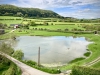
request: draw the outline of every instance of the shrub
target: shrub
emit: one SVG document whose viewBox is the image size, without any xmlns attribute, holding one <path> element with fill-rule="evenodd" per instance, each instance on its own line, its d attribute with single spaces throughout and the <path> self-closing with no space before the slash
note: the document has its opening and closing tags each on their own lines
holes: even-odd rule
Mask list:
<svg viewBox="0 0 100 75">
<path fill-rule="evenodd" d="M 100 69 L 96 69 L 87 67 L 79 66 L 75 66 L 72 68 L 72 72 L 71 75 L 100 75 Z"/>
<path fill-rule="evenodd" d="M 27 60 L 23 61 L 22 62 L 30 66 L 39 70 L 53 74 L 58 74 L 62 71 L 55 69 L 49 68 L 39 65 L 38 67 L 37 63 L 31 60 L 25 61 Z"/>
<path fill-rule="evenodd" d="M 21 50 L 18 50 L 14 52 L 12 56 L 17 59 L 20 60 L 23 58 L 24 54 Z"/>
<path fill-rule="evenodd" d="M 90 56 L 91 52 L 87 52 L 83 55 L 87 57 Z"/>
</svg>

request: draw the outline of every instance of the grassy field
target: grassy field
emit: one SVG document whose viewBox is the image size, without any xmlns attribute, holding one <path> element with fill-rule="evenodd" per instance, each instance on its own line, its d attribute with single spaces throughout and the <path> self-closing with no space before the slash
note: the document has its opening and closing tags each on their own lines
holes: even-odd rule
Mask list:
<svg viewBox="0 0 100 75">
<path fill-rule="evenodd" d="M 84 30 L 85 29 L 80 26 L 76 25 L 49 25 L 47 26 L 36 26 L 32 27 L 31 25 L 30 29 L 37 28 L 41 28 L 46 29 L 44 28 L 54 30 L 60 29 L 62 30 L 69 29 L 70 30 L 75 28 Z"/>
<path fill-rule="evenodd" d="M 60 22 L 58 21 L 59 19 L 58 18 L 39 18 L 39 19 L 29 19 L 29 18 L 23 18 L 23 17 L 13 17 L 13 16 L 0 16 L 0 23 L 4 23 L 4 24 L 10 25 L 10 24 L 20 24 L 21 23 L 27 24 L 31 20 L 31 21 L 34 21 L 35 23 L 40 24 L 40 23 L 43 24 L 43 22 L 46 22 L 47 21 L 50 26 L 52 22 L 53 23 L 53 25 L 70 25 L 70 24 L 74 24 L 74 25 L 82 25 L 82 24 L 86 24 L 86 25 L 94 25 L 94 24 L 100 24 L 100 23 L 71 23 L 71 22 L 70 23 L 69 22 Z M 53 22 L 54 19 L 56 22 Z M 20 20 L 16 20 L 16 19 L 20 19 Z M 1 20 L 2 18 L 3 20 Z M 10 19 L 12 19 L 11 21 Z M 24 21 L 23 20 L 24 20 Z M 23 21 L 23 22 L 22 21 Z M 49 21 L 49 22 L 48 21 Z"/>
<path fill-rule="evenodd" d="M 15 35 L 16 34 L 18 36 L 28 35 L 31 36 L 68 36 L 81 37 L 86 37 L 89 41 L 93 42 L 95 42 L 89 45 L 88 46 L 89 51 L 93 52 L 92 53 L 92 55 L 87 59 L 86 59 L 76 62 L 68 64 L 65 66 L 60 67 L 61 70 L 71 69 L 73 67 L 71 66 L 78 65 L 82 65 L 86 63 L 90 62 L 100 56 L 100 49 L 99 51 L 100 47 L 100 42 L 99 44 L 100 40 L 100 38 L 99 40 L 100 36 L 92 34 L 76 34 L 70 33 L 56 32 L 50 32 L 44 31 L 30 30 L 22 30 L 20 31 L 22 32 L 18 32 L 21 30 L 15 30 L 13 33 Z M 95 64 L 93 67 L 95 67 L 96 69 L 96 67 L 99 68 L 100 68 L 100 65 L 99 64 Z M 3 37 L 7 36 L 9 37 L 13 34 L 12 33 L 10 34 L 8 34 Z M 10 31 L 9 29 L 7 32 Z M 97 67 L 96 65 L 97 65 L 99 66 Z M 0 37 L 1 39 L 1 35 Z"/>
<path fill-rule="evenodd" d="M 88 59 L 86 59 L 76 62 L 72 63 L 65 66 L 60 67 L 61 70 L 71 69 L 73 67 L 71 66 L 78 65 L 82 65 L 86 63 L 90 62 L 100 56 L 100 36 L 92 34 L 76 34 L 72 33 L 56 32 L 51 32 L 45 31 L 33 30 L 33 28 L 45 28 L 53 30 L 61 29 L 62 30 L 66 29 L 66 28 L 70 30 L 75 28 L 85 30 L 81 25 L 83 24 L 88 25 L 92 25 L 97 24 L 99 23 L 76 23 L 60 22 L 48 22 L 49 24 L 48 26 L 44 25 L 32 26 L 29 27 L 31 28 L 26 30 L 22 29 L 20 30 L 18 29 L 13 32 L 14 35 L 15 34 L 18 36 L 26 35 L 37 36 L 71 36 L 86 37 L 88 39 L 90 40 L 88 41 L 95 42 L 89 45 L 88 46 L 89 50 L 93 53 L 92 54 Z M 12 20 L 14 21 L 10 20 L 0 20 L 0 22 L 5 24 L 5 23 L 9 25 L 12 24 L 21 23 L 22 21 L 23 20 Z M 28 20 L 32 20 L 36 22 L 37 24 L 41 24 L 39 23 L 43 24 L 44 21 L 48 21 L 50 18 L 49 19 L 47 18 L 43 19 L 26 19 Z M 9 35 L 7 34 L 8 35 L 4 35 L 0 36 L 0 39 L 4 39 L 8 37 L 6 36 L 11 37 L 9 36 L 13 34 L 11 34 Z M 14 17 L 4 16 L 3 19 L 8 18 L 6 19 L 12 18 L 16 19 L 17 18 L 21 18 L 19 17 Z M 93 67 L 98 68 L 100 68 L 100 62 L 94 65 L 93 66 Z M 23 21 L 23 23 L 26 24 L 30 21 Z M 10 32 L 12 30 L 6 30 L 6 32 Z M 0 18 L 2 18 L 1 15 Z M 53 25 L 50 24 L 53 23 Z M 74 25 L 71 25 L 72 24 Z"/>
<path fill-rule="evenodd" d="M 91 66 L 94 68 L 99 68 L 100 70 L 100 60 L 99 62 Z"/>
</svg>

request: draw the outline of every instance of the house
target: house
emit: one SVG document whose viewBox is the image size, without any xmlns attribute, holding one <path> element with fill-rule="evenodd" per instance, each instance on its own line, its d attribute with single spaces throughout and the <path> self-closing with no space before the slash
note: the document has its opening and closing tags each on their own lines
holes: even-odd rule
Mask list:
<svg viewBox="0 0 100 75">
<path fill-rule="evenodd" d="M 4 34 L 5 32 L 5 30 L 4 29 L 0 29 L 0 34 Z"/>
<path fill-rule="evenodd" d="M 22 25 L 20 24 L 10 24 L 10 27 L 13 27 L 15 29 L 20 27 Z"/>
</svg>

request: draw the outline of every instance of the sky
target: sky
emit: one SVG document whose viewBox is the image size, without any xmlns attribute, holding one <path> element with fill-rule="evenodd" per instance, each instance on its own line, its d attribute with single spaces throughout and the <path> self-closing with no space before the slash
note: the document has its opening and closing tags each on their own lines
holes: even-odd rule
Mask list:
<svg viewBox="0 0 100 75">
<path fill-rule="evenodd" d="M 48 10 L 51 10 L 57 13 L 62 16 L 67 17 L 71 17 L 83 19 L 83 18 L 88 19 L 96 18 L 100 18 L 100 0 L 0 0 L 0 4 L 8 4 L 15 5 L 20 7 L 37 8 Z"/>
</svg>

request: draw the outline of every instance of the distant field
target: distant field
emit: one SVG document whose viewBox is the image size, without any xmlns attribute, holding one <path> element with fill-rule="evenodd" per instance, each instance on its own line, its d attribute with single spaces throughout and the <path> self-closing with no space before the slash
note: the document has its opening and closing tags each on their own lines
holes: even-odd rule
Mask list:
<svg viewBox="0 0 100 75">
<path fill-rule="evenodd" d="M 0 16 L 0 19 L 14 19 L 18 18 L 22 19 L 22 17 L 18 17 L 10 16 Z"/>
<path fill-rule="evenodd" d="M 23 21 L 21 20 L 0 20 L 0 23 L 7 24 L 9 26 L 11 24 L 19 24 Z"/>
<path fill-rule="evenodd" d="M 37 28 L 41 28 L 46 29 L 44 28 L 54 30 L 60 29 L 62 30 L 69 29 L 70 30 L 75 28 L 84 30 L 85 29 L 80 26 L 76 25 L 49 25 L 47 26 L 36 26 L 32 27 L 31 25 L 30 29 Z"/>
<path fill-rule="evenodd" d="M 75 28 L 80 29 L 84 29 L 80 26 L 83 25 L 100 25 L 100 23 L 76 23 L 62 22 L 57 22 L 60 20 L 57 18 L 44 18 L 32 19 L 19 17 L 7 16 L 0 16 L 0 23 L 7 24 L 9 26 L 11 24 L 22 24 L 20 23 L 26 24 L 31 21 L 33 21 L 37 24 L 44 24 L 44 22 L 48 22 L 49 26 L 50 27 L 44 26 L 37 26 L 37 28 L 45 28 L 56 29 L 60 28 L 61 29 L 67 29 L 65 28 L 71 29 Z M 29 27 L 32 28 L 34 27 Z M 3 20 L 2 21 L 2 19 L 3 19 Z M 55 22 L 54 23 L 54 21 L 55 21 Z M 57 26 L 54 26 L 55 25 Z"/>
</svg>

